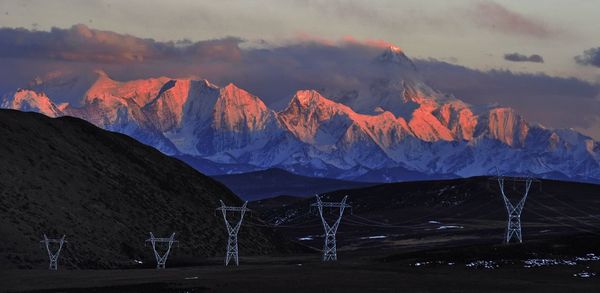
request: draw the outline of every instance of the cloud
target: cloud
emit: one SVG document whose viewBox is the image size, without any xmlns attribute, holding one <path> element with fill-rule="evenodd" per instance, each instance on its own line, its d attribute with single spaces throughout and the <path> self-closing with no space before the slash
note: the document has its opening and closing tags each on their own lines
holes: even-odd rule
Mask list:
<svg viewBox="0 0 600 293">
<path fill-rule="evenodd" d="M 129 35 L 119 34 L 114 32 L 91 29 L 80 23 L 68 29 L 53 28 L 48 32 L 22 29 L 0 28 L 0 58 L 8 58 L 12 57 L 23 58 L 86 62 L 109 63 L 131 63 L 156 60 L 180 58 L 195 58 L 232 59 L 239 58 L 240 53 L 239 46 L 242 40 L 235 38 L 226 38 L 222 39 L 196 42 L 185 41 L 173 42 L 158 42 L 152 39 L 143 39 Z"/>
<path fill-rule="evenodd" d="M 45 32 L 20 29 L 0 29 L 0 88 L 0 94 L 28 84 L 32 79 L 52 75 L 58 84 L 73 91 L 66 96 L 50 96 L 60 102 L 77 102 L 81 97 L 82 83 L 90 82 L 89 73 L 101 68 L 116 80 L 127 80 L 160 76 L 205 78 L 221 86 L 232 82 L 260 97 L 271 107 L 279 109 L 285 106 L 295 91 L 302 89 L 317 89 L 328 95 L 354 94 L 369 98 L 373 96 L 372 82 L 406 77 L 406 70 L 413 70 L 411 66 L 400 67 L 377 62 L 377 58 L 392 44 L 379 40 L 361 40 L 351 37 L 333 40 L 319 38 L 305 34 L 275 45 L 267 42 L 254 43 L 236 38 L 228 38 L 195 42 L 187 41 L 163 42 L 110 32 L 94 30 L 83 26 L 75 26 L 68 29 L 54 29 Z M 480 71 L 432 59 L 414 61 L 419 74 L 436 89 L 455 95 L 474 105 L 497 103 L 515 108 L 531 121 L 537 121 L 551 127 L 571 127 L 588 128 L 597 123 L 600 111 L 599 85 L 572 78 L 561 78 L 540 74 L 519 74 L 508 71 Z"/>
<path fill-rule="evenodd" d="M 489 30 L 496 32 L 534 37 L 542 39 L 552 37 L 560 33 L 558 30 L 551 28 L 543 22 L 509 9 L 497 3 L 489 1 L 483 1 L 477 3 L 474 7 L 468 14 L 477 24 Z"/>
<path fill-rule="evenodd" d="M 600 67 L 600 47 L 596 47 L 598 48 L 592 48 L 584 51 L 583 54 L 578 56 L 574 57 L 575 60 L 578 64 L 591 66 Z"/>
<path fill-rule="evenodd" d="M 448 11 L 438 12 L 434 10 L 430 11 L 421 7 L 412 5 L 409 1 L 381 1 L 375 5 L 369 1 L 353 0 L 296 0 L 291 2 L 296 6 L 296 10 L 306 10 L 310 11 L 321 18 L 330 21 L 323 25 L 332 26 L 343 24 L 344 27 L 354 27 L 358 24 L 359 27 L 375 27 L 377 32 L 390 32 L 396 34 L 399 32 L 408 33 L 413 33 L 424 30 L 447 31 L 456 31 L 459 21 L 455 18 L 446 16 Z"/>
<path fill-rule="evenodd" d="M 529 56 L 523 54 L 517 53 L 508 53 L 504 55 L 504 59 L 508 61 L 515 62 L 529 62 L 540 63 L 544 63 L 544 60 L 542 56 L 535 54 L 533 54 Z"/>
<path fill-rule="evenodd" d="M 234 37 L 194 42 L 189 41 L 163 42 L 89 28 L 84 25 L 76 25 L 68 29 L 53 28 L 49 31 L 4 28 L 0 29 L 0 64 L 10 64 L 11 71 L 0 68 L 0 90 L 4 91 L 28 84 L 34 78 L 45 75 L 49 72 L 69 72 L 68 76 L 60 79 L 72 79 L 98 69 L 108 72 L 111 77 L 121 80 L 125 80 L 158 76 L 185 77 L 194 76 L 206 78 L 217 84 L 236 83 L 253 91 L 267 102 L 284 100 L 296 90 L 304 88 L 354 88 L 361 80 L 373 78 L 373 74 L 386 75 L 383 71 L 378 71 L 372 60 L 391 44 L 381 40 L 359 40 L 350 36 L 334 41 L 319 38 L 304 34 L 278 45 L 273 45 L 263 41 L 259 46 Z M 72 97 L 64 101 L 77 102 Z"/>
<path fill-rule="evenodd" d="M 516 73 L 506 70 L 480 71 L 432 59 L 414 61 L 429 84 L 443 92 L 452 93 L 465 101 L 476 105 L 497 103 L 515 108 L 531 122 L 538 122 L 550 127 L 559 128 L 577 127 L 583 129 L 591 129 L 588 133 L 593 133 L 596 138 L 600 138 L 600 129 L 593 129 L 600 117 L 600 85 L 573 78 L 554 77 L 543 74 L 534 74 Z"/>
</svg>

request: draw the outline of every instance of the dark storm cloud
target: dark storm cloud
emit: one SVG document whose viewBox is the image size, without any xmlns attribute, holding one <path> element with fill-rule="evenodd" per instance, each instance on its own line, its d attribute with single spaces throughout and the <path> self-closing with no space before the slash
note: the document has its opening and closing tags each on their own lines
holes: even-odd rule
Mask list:
<svg viewBox="0 0 600 293">
<path fill-rule="evenodd" d="M 575 57 L 575 61 L 579 64 L 583 65 L 587 65 L 591 66 L 600 67 L 600 47 L 596 47 L 598 48 L 592 48 L 587 50 L 582 53 L 584 54 Z"/>
<path fill-rule="evenodd" d="M 504 59 L 508 61 L 515 62 L 527 62 L 540 63 L 544 63 L 544 60 L 542 56 L 535 54 L 527 56 L 527 55 L 516 53 L 509 53 L 504 55 Z"/>
</svg>

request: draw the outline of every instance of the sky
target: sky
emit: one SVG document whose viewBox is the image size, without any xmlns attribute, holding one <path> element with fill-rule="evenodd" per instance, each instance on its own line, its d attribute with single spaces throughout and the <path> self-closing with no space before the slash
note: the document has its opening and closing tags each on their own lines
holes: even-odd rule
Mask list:
<svg viewBox="0 0 600 293">
<path fill-rule="evenodd" d="M 468 102 L 477 103 L 495 102 L 514 107 L 535 121 L 554 127 L 572 127 L 600 139 L 600 96 L 597 91 L 600 78 L 600 2 L 595 0 L 495 0 L 463 0 L 343 1 L 339 0 L 243 1 L 222 0 L 216 1 L 183 0 L 165 1 L 146 0 L 142 1 L 2 0 L 0 4 L 0 58 L 12 71 L 0 68 L 0 76 L 7 83 L 18 83 L 22 79 L 61 67 L 101 68 L 120 78 L 140 78 L 149 75 L 201 75 L 221 82 L 236 81 L 266 95 L 284 95 L 284 91 L 270 92 L 250 77 L 252 70 L 267 72 L 282 64 L 297 64 L 307 58 L 331 58 L 322 48 L 329 45 L 358 54 L 345 57 L 377 54 L 371 48 L 381 49 L 380 44 L 399 46 L 411 59 L 421 60 L 420 64 L 431 83 L 443 90 L 458 94 Z M 297 76 L 291 81 L 280 81 L 291 86 L 313 85 L 311 78 Z M 271 67 L 248 60 L 249 58 L 267 60 Z M 469 82 L 454 77 L 458 72 L 470 78 Z M 336 73 L 346 68 L 333 66 L 326 69 Z M 244 67 L 244 75 L 235 70 L 241 63 Z M 98 30 L 111 33 L 99 37 Z M 32 69 L 31 63 L 35 63 L 37 73 Z M 473 87 L 473 80 L 479 81 L 477 87 Z M 118 65 L 129 64 L 128 70 Z M 92 35 L 96 38 L 93 42 L 88 41 Z M 358 49 L 354 44 L 369 48 Z M 190 57 L 196 62 L 186 62 Z"/>
<path fill-rule="evenodd" d="M 281 41 L 303 35 L 309 35 L 329 39 L 339 39 L 349 35 L 358 39 L 380 39 L 397 45 L 412 57 L 432 57 L 479 69 L 504 68 L 521 71 L 536 72 L 540 71 L 554 75 L 573 76 L 600 81 L 600 74 L 588 68 L 582 68 L 573 62 L 573 57 L 582 53 L 584 49 L 595 47 L 600 43 L 600 2 L 593 0 L 521 0 L 487 1 L 455 0 L 351 1 L 329 0 L 262 1 L 203 1 L 193 0 L 159 1 L 154 0 L 106 1 L 93 1 L 63 0 L 43 1 L 21 0 L 17 1 L 3 0 L 0 4 L 0 27 L 20 27 L 47 30 L 53 27 L 67 28 L 80 23 L 97 29 L 108 30 L 161 41 L 187 39 L 195 41 L 233 36 L 249 40 Z M 522 62 L 509 62 L 503 59 L 504 54 L 516 52 L 529 55 L 536 54 L 544 57 L 544 63 Z"/>
</svg>

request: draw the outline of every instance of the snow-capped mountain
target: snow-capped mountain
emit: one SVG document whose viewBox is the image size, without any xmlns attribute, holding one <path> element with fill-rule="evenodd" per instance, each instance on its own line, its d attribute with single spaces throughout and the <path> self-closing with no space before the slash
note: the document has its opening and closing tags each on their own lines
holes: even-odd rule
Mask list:
<svg viewBox="0 0 600 293">
<path fill-rule="evenodd" d="M 38 112 L 50 117 L 57 117 L 63 115 L 62 107 L 64 110 L 65 105 L 57 106 L 51 101 L 45 93 L 37 92 L 31 90 L 19 89 L 17 91 L 2 98 L 0 105 L 1 108 L 16 109 L 26 111 Z"/>
<path fill-rule="evenodd" d="M 529 123 L 512 108 L 469 105 L 452 96 L 438 92 L 422 81 L 414 64 L 399 48 L 391 47 L 372 60 L 381 67 L 386 77 L 365 81 L 365 91 L 351 95 L 333 95 L 329 98 L 314 90 L 298 90 L 283 110 L 273 111 L 258 97 L 232 84 L 220 88 L 206 80 L 172 79 L 164 77 L 123 82 L 113 80 L 105 72 L 99 72 L 82 95 L 80 105 L 54 104 L 51 99 L 37 88 L 21 89 L 3 96 L 0 105 L 5 108 L 39 112 L 52 117 L 67 115 L 80 117 L 102 128 L 127 134 L 168 154 L 195 159 L 194 164 L 211 161 L 211 170 L 229 171 L 252 168 L 260 169 L 278 167 L 303 175 L 349 179 L 366 178 L 388 181 L 402 180 L 409 173 L 411 180 L 419 176 L 424 178 L 491 174 L 498 168 L 504 172 L 600 181 L 600 148 L 597 142 L 573 130 L 555 130 Z M 61 89 L 53 88 L 50 83 L 39 80 L 35 84 L 43 84 L 48 92 L 58 95 Z"/>
</svg>

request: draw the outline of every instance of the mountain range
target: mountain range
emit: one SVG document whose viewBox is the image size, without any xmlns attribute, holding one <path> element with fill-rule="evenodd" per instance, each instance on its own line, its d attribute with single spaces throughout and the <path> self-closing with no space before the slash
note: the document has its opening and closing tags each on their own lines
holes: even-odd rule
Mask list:
<svg viewBox="0 0 600 293">
<path fill-rule="evenodd" d="M 571 129 L 551 129 L 528 121 L 515 110 L 507 107 L 468 104 L 453 96 L 439 92 L 425 83 L 414 64 L 399 48 L 390 47 L 372 60 L 390 78 L 377 78 L 357 82 L 360 86 L 354 91 L 330 89 L 296 91 L 283 109 L 275 110 L 256 96 L 232 83 L 222 87 L 201 79 L 175 79 L 164 77 L 118 82 L 99 70 L 92 79 L 63 80 L 60 76 L 34 82 L 27 86 L 2 96 L 0 107 L 42 113 L 50 117 L 73 116 L 84 119 L 102 128 L 126 134 L 167 154 L 183 159 L 199 170 L 214 175 L 278 168 L 306 176 L 385 182 L 412 179 L 462 177 L 495 174 L 496 170 L 505 173 L 534 175 L 547 178 L 600 181 L 600 146 L 595 140 Z M 73 95 L 78 89 L 81 93 L 79 104 L 54 103 L 58 97 Z"/>
</svg>

